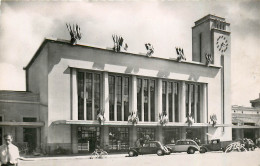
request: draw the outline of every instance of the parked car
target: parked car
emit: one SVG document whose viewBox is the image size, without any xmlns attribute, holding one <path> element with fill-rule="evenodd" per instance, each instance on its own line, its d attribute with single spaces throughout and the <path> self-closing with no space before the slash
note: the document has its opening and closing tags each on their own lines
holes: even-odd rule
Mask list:
<svg viewBox="0 0 260 166">
<path fill-rule="evenodd" d="M 211 151 L 221 151 L 225 152 L 225 150 L 228 145 L 232 143 L 232 141 L 220 141 L 220 139 L 213 139 L 208 143 L 210 144 L 202 144 L 200 148 L 200 153 L 205 153 Z"/>
<path fill-rule="evenodd" d="M 149 142 L 145 142 L 142 146 L 138 147 L 130 147 L 128 153 L 130 157 L 146 154 L 157 154 L 158 156 L 170 154 L 170 151 L 158 141 L 147 141 Z"/>
<path fill-rule="evenodd" d="M 189 154 L 194 154 L 195 152 L 200 150 L 200 148 L 198 144 L 193 140 L 189 139 L 182 139 L 184 140 L 179 140 L 175 143 L 177 144 L 167 144 L 164 146 L 171 148 L 171 152 L 173 153 L 178 152 L 187 152 Z"/>
</svg>

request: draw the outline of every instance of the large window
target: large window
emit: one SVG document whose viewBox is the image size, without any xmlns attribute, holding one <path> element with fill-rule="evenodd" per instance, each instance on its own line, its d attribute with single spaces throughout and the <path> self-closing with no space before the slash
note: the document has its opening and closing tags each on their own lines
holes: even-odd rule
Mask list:
<svg viewBox="0 0 260 166">
<path fill-rule="evenodd" d="M 109 130 L 109 149 L 112 150 L 128 150 L 129 148 L 129 129 L 125 127 L 110 127 Z"/>
<path fill-rule="evenodd" d="M 129 77 L 123 76 L 109 75 L 109 120 L 112 121 L 126 121 L 128 120 L 129 110 Z"/>
<path fill-rule="evenodd" d="M 162 81 L 162 111 L 163 113 L 168 115 L 169 121 L 170 122 L 178 122 L 179 120 L 179 98 L 178 87 L 178 83 L 176 82 L 166 81 Z"/>
<path fill-rule="evenodd" d="M 97 115 L 100 111 L 100 106 L 101 98 L 100 100 L 101 94 L 101 78 L 100 74 L 96 73 L 86 72 L 81 71 L 77 73 L 78 96 L 78 120 L 96 120 L 97 116 Z"/>
<path fill-rule="evenodd" d="M 114 114 L 114 112 L 115 108 L 114 110 L 115 102 L 114 104 L 115 98 L 115 76 L 109 76 L 109 119 L 110 121 L 114 121 L 115 120 L 114 117 L 115 112 Z"/>
<path fill-rule="evenodd" d="M 137 81 L 137 113 L 140 121 L 155 121 L 155 80 L 144 78 L 138 78 Z"/>
<path fill-rule="evenodd" d="M 144 140 L 149 138 L 149 140 L 155 140 L 155 128 L 137 128 L 137 139 L 141 139 L 140 138 L 144 139 Z"/>
<path fill-rule="evenodd" d="M 200 85 L 192 83 L 186 83 L 186 92 L 185 90 L 186 96 L 185 100 L 186 110 L 186 118 L 189 115 L 191 115 L 195 121 L 195 122 L 199 123 L 200 121 L 200 104 Z"/>
<path fill-rule="evenodd" d="M 78 151 L 81 152 L 88 151 L 92 152 L 93 151 L 99 146 L 101 146 L 100 143 L 100 127 L 86 127 L 81 126 L 79 127 L 78 128 L 78 135 L 77 133 L 78 139 Z"/>
</svg>

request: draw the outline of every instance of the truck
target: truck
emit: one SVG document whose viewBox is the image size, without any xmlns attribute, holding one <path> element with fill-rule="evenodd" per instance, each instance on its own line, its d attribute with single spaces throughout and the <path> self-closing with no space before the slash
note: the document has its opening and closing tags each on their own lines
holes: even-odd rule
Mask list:
<svg viewBox="0 0 260 166">
<path fill-rule="evenodd" d="M 220 141 L 220 139 L 214 139 L 212 140 L 211 140 L 209 144 L 202 144 L 200 148 L 200 153 L 205 153 L 211 151 L 221 151 L 225 152 L 226 147 L 234 141 Z"/>
</svg>

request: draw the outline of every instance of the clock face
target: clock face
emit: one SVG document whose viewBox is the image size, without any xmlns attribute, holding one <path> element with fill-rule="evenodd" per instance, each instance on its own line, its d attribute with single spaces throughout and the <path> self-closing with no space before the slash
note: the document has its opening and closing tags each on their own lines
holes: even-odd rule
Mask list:
<svg viewBox="0 0 260 166">
<path fill-rule="evenodd" d="M 228 49 L 228 42 L 227 38 L 223 36 L 219 36 L 217 39 L 216 45 L 218 50 L 223 53 L 224 52 Z"/>
</svg>

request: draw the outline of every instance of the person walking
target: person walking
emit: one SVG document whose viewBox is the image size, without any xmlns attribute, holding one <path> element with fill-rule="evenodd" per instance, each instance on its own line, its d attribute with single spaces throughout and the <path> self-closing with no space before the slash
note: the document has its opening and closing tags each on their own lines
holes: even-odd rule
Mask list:
<svg viewBox="0 0 260 166">
<path fill-rule="evenodd" d="M 12 141 L 13 139 L 11 134 L 7 134 L 5 135 L 4 136 L 4 141 L 5 143 L 1 146 L 0 147 L 0 162 L 1 166 L 17 166 L 18 160 L 18 158 L 20 158 L 19 152 L 18 148 L 14 145 L 13 146 Z"/>
</svg>

